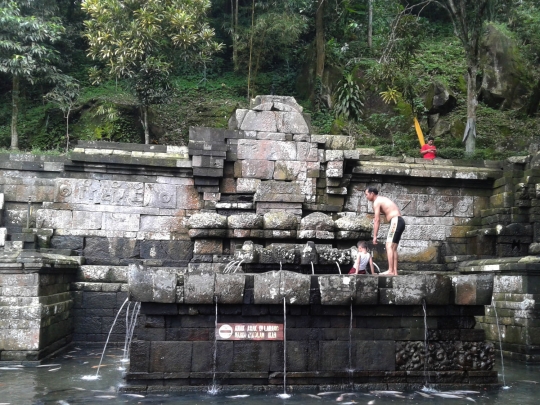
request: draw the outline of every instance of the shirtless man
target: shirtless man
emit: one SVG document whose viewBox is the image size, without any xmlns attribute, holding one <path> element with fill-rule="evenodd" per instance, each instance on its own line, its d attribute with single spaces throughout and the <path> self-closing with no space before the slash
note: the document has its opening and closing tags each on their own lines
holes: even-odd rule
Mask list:
<svg viewBox="0 0 540 405">
<path fill-rule="evenodd" d="M 368 187 L 365 191 L 366 198 L 373 203 L 374 217 L 373 244 L 377 244 L 377 236 L 380 224 L 380 214 L 383 213 L 390 225 L 386 241 L 386 248 L 388 260 L 388 271 L 380 274 L 397 275 L 397 265 L 398 259 L 397 248 L 403 232 L 405 228 L 405 223 L 402 217 L 399 209 L 396 204 L 387 197 L 379 196 L 377 188 L 373 187 Z"/>
</svg>

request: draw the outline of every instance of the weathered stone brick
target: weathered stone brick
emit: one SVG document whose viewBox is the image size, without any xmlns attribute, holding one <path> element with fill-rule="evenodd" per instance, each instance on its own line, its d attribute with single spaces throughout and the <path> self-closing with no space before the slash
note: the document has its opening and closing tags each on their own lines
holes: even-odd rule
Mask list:
<svg viewBox="0 0 540 405">
<path fill-rule="evenodd" d="M 292 181 L 297 180 L 306 180 L 306 166 L 305 162 L 295 161 L 278 161 L 275 165 L 275 170 L 272 177 L 276 180 L 288 180 Z"/>
<path fill-rule="evenodd" d="M 238 149 L 238 159 L 245 159 L 270 160 L 272 161 L 281 160 L 296 160 L 297 154 L 295 142 L 274 141 L 264 140 L 266 141 L 251 140 L 245 139 L 243 140 L 239 140 Z"/>
<path fill-rule="evenodd" d="M 242 177 L 246 178 L 265 179 L 271 179 L 274 174 L 274 162 L 266 160 L 244 160 L 240 162 L 242 166 Z"/>
</svg>

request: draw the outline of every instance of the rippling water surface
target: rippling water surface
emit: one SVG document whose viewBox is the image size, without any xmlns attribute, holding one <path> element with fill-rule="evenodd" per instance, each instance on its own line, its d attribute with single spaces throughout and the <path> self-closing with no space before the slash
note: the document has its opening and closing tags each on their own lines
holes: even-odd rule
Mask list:
<svg viewBox="0 0 540 405">
<path fill-rule="evenodd" d="M 105 356 L 99 379 L 95 379 L 96 369 L 102 352 L 97 349 L 77 347 L 46 362 L 45 367 L 22 367 L 4 366 L 0 367 L 0 404 L 24 405 L 29 404 L 128 404 L 240 404 L 244 405 L 267 404 L 303 404 L 307 405 L 344 404 L 366 404 L 370 405 L 399 404 L 501 404 L 536 405 L 540 403 L 540 366 L 527 366 L 518 362 L 505 361 L 506 382 L 510 389 L 489 390 L 478 393 L 422 393 L 414 392 L 392 393 L 352 393 L 346 390 L 329 393 L 310 392 L 294 393 L 287 399 L 279 398 L 276 393 L 258 394 L 251 392 L 229 392 L 212 395 L 206 393 L 143 395 L 117 393 L 118 387 L 123 384 L 122 373 L 121 350 L 111 348 Z"/>
</svg>

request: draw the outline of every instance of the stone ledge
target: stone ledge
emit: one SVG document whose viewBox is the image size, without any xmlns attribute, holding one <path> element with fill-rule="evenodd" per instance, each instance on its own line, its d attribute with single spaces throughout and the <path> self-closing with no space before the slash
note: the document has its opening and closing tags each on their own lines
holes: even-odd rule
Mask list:
<svg viewBox="0 0 540 405">
<path fill-rule="evenodd" d="M 412 163 L 393 162 L 386 158 L 384 161 L 359 161 L 352 171 L 355 174 L 372 174 L 417 177 L 426 177 L 452 179 L 471 180 L 480 180 L 497 179 L 503 175 L 502 170 L 486 167 L 469 167 L 450 165 L 429 165 L 411 162 Z"/>
<path fill-rule="evenodd" d="M 166 145 L 149 145 L 130 143 L 111 142 L 101 141 L 77 141 L 73 144 L 78 148 L 119 150 L 128 151 L 153 152 L 157 152 L 166 153 L 168 148 Z"/>
</svg>

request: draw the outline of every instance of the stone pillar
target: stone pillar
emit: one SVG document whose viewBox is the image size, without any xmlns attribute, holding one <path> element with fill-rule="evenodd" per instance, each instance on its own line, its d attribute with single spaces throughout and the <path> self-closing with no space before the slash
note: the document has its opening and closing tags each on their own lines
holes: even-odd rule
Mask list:
<svg viewBox="0 0 540 405">
<path fill-rule="evenodd" d="M 33 252 L 31 256 L 24 257 L 22 253 L 15 253 L 9 263 L 1 263 L 0 268 L 0 361 L 19 362 L 38 362 L 68 344 L 71 340 L 73 329 L 72 309 L 73 303 L 72 296 L 70 292 L 70 283 L 74 281 L 75 273 L 78 267 L 77 258 L 68 258 L 76 260 L 66 261 L 65 267 L 61 266 L 57 268 L 51 265 L 50 260 L 45 260 L 40 253 Z"/>
<path fill-rule="evenodd" d="M 486 306 L 485 316 L 478 318 L 479 323 L 486 333 L 486 339 L 494 342 L 495 347 L 499 348 L 499 329 L 502 343 L 502 350 L 505 356 L 530 363 L 540 363 L 540 318 L 536 301 L 540 295 L 540 275 L 530 272 L 518 275 L 496 275 L 494 279 L 493 299 L 492 306 Z M 497 316 L 499 327 L 497 329 Z"/>
</svg>

